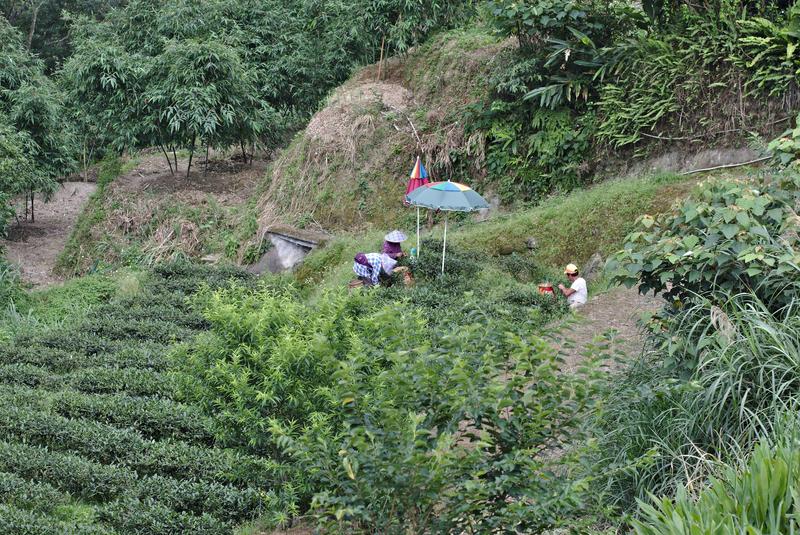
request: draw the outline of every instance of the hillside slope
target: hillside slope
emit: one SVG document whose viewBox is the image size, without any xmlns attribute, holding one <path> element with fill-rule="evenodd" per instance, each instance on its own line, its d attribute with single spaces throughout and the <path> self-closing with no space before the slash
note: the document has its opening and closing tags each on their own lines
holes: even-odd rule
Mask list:
<svg viewBox="0 0 800 535">
<path fill-rule="evenodd" d="M 308 125 L 278 157 L 261 188 L 258 204 L 261 231 L 278 222 L 301 226 L 314 225 L 330 229 L 347 229 L 369 225 L 391 226 L 404 216 L 401 201 L 415 154 L 425 154 L 425 163 L 435 178 L 463 179 L 465 173 L 479 173 L 482 168 L 482 140 L 467 138 L 462 117 L 466 109 L 488 95 L 487 79 L 497 56 L 510 42 L 500 43 L 481 28 L 443 33 L 407 55 L 387 60 L 383 66 L 371 65 L 361 70 L 335 92 Z M 464 147 L 473 148 L 473 162 L 460 162 L 451 160 L 452 150 Z"/>
</svg>

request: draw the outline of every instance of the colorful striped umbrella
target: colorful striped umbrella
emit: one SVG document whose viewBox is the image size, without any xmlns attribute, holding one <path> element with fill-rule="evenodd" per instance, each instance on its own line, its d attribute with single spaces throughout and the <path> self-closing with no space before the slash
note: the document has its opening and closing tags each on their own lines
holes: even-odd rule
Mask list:
<svg viewBox="0 0 800 535">
<path fill-rule="evenodd" d="M 445 211 L 445 221 L 442 262 L 442 273 L 444 273 L 447 231 L 447 212 L 452 211 L 470 212 L 489 207 L 488 202 L 479 194 L 466 185 L 454 182 L 446 181 L 429 183 L 427 187 L 419 188 L 406 195 L 406 201 L 413 206 Z"/>
<path fill-rule="evenodd" d="M 415 164 L 411 172 L 409 182 L 406 191 L 406 195 L 407 195 L 419 187 L 428 184 L 428 174 L 418 155 Z"/>
<path fill-rule="evenodd" d="M 418 188 L 428 184 L 428 174 L 423 164 L 422 164 L 420 156 L 417 156 L 415 164 L 410 174 L 410 179 L 406 191 L 406 196 Z M 419 255 L 420 247 L 420 235 L 419 231 L 420 221 L 420 212 L 418 206 L 417 211 L 417 255 Z M 404 196 L 404 203 L 407 207 L 409 204 Z"/>
</svg>

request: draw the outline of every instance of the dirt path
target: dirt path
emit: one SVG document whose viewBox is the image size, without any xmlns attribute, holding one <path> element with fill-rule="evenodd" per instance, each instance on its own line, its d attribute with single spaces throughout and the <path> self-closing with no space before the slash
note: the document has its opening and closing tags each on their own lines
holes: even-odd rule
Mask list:
<svg viewBox="0 0 800 535">
<path fill-rule="evenodd" d="M 84 182 L 65 182 L 59 190 L 49 202 L 45 203 L 37 199 L 34 206 L 35 222 L 26 221 L 12 226 L 7 240 L 1 240 L 6 249 L 6 256 L 9 261 L 18 266 L 23 281 L 30 283 L 35 287 L 46 286 L 62 280 L 52 273 L 58 255 L 62 251 L 77 218 L 89 197 L 96 190 L 96 184 Z"/>
<path fill-rule="evenodd" d="M 569 348 L 561 344 L 564 361 L 563 370 L 568 371 L 574 370 L 585 358 L 583 354 L 590 345 L 595 337 L 610 329 L 617 330 L 615 347 L 623 351 L 629 356 L 637 356 L 642 349 L 643 341 L 637 323 L 642 314 L 655 311 L 663 304 L 663 298 L 639 295 L 635 288 L 617 287 L 605 293 L 594 296 L 577 312 L 574 322 L 563 331 L 561 336 L 571 341 L 573 345 Z"/>
</svg>

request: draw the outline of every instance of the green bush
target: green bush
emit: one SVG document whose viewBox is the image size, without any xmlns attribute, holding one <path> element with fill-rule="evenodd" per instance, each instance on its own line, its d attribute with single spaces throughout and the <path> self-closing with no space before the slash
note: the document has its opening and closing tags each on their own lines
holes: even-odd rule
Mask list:
<svg viewBox="0 0 800 535">
<path fill-rule="evenodd" d="M 330 411 L 337 403 L 328 396 L 333 374 L 343 357 L 351 351 L 364 351 L 367 339 L 394 345 L 403 341 L 388 339 L 374 324 L 373 314 L 382 317 L 390 314 L 389 306 L 380 311 L 369 295 L 326 294 L 313 303 L 303 303 L 292 289 L 273 289 L 265 286 L 255 290 L 239 287 L 202 294 L 196 301 L 214 330 L 191 345 L 176 349 L 174 358 L 184 375 L 181 390 L 184 398 L 217 414 L 222 423 L 220 440 L 227 444 L 248 444 L 256 453 L 275 452 L 275 447 L 267 427 L 268 418 L 294 422 L 300 426 L 313 419 L 316 413 Z M 411 340 L 415 329 L 423 331 L 418 319 L 400 309 L 395 312 L 397 322 L 407 321 Z"/>
<path fill-rule="evenodd" d="M 773 310 L 778 310 L 791 303 L 800 296 L 798 285 L 797 227 L 799 219 L 794 210 L 799 195 L 800 175 L 783 174 L 759 183 L 725 181 L 708 183 L 693 199 L 686 201 L 672 213 L 656 218 L 646 215 L 639 219 L 640 230 L 627 235 L 625 248 L 609 260 L 606 269 L 611 272 L 612 281 L 630 286 L 638 284 L 640 293 L 661 293 L 669 300 L 688 301 L 695 295 L 721 301 L 731 292 L 752 291 Z"/>
<path fill-rule="evenodd" d="M 773 158 L 776 164 L 782 167 L 793 167 L 795 172 L 800 171 L 800 113 L 795 120 L 795 128 L 787 130 L 780 136 L 769 143 L 768 150 L 773 154 Z M 797 12 L 800 13 L 800 7 Z"/>
<path fill-rule="evenodd" d="M 0 470 L 13 473 L 26 479 L 47 483 L 60 490 L 85 499 L 109 499 L 124 492 L 127 488 L 132 488 L 137 478 L 134 472 L 123 467 L 98 463 L 70 454 L 50 451 L 46 448 L 23 444 L 14 444 L 0 441 Z"/>
<path fill-rule="evenodd" d="M 562 474 L 556 477 L 554 461 L 546 452 L 553 452 L 580 434 L 582 414 L 590 403 L 592 387 L 585 374 L 560 375 L 556 355 L 543 340 L 520 336 L 503 325 L 488 321 L 480 324 L 462 325 L 458 332 L 442 331 L 421 347 L 384 354 L 384 365 L 377 371 L 370 361 L 351 354 L 336 374 L 336 386 L 332 393 L 343 410 L 344 422 L 340 428 L 333 417 L 321 417 L 300 436 L 293 427 L 272 423 L 276 433 L 283 433 L 282 443 L 297 464 L 304 467 L 318 490 L 312 507 L 319 520 L 332 532 L 349 532 L 352 528 L 378 533 L 437 532 L 447 533 L 508 531 L 533 533 L 559 525 L 585 505 L 585 481 Z M 399 328 L 386 323 L 383 331 Z"/>
<path fill-rule="evenodd" d="M 63 493 L 46 483 L 30 481 L 8 473 L 2 472 L 0 476 L 0 500 L 3 504 L 37 513 L 49 514 L 57 507 L 68 504 L 70 499 L 68 495 Z"/>
<path fill-rule="evenodd" d="M 191 533 L 201 535 L 221 535 L 230 533 L 231 529 L 230 525 L 211 516 L 203 513 L 196 515 L 184 512 L 178 512 L 158 503 L 144 503 L 134 499 L 123 499 L 103 506 L 99 511 L 99 516 L 102 521 L 126 532 L 135 533 L 145 533 L 155 535 L 169 535 L 177 533 Z"/>
<path fill-rule="evenodd" d="M 61 535 L 65 534 L 76 535 L 113 535 L 115 531 L 101 525 L 80 523 L 65 521 L 50 516 L 37 514 L 0 503 L 0 531 L 8 535 Z"/>
<path fill-rule="evenodd" d="M 214 421 L 202 413 L 197 408 L 166 399 L 156 399 L 127 396 L 119 393 L 90 395 L 66 391 L 55 395 L 53 401 L 53 411 L 65 417 L 75 419 L 79 418 L 91 420 L 125 428 L 133 428 L 147 438 L 156 440 L 168 438 L 173 438 L 206 445 L 214 445 Z"/>
</svg>

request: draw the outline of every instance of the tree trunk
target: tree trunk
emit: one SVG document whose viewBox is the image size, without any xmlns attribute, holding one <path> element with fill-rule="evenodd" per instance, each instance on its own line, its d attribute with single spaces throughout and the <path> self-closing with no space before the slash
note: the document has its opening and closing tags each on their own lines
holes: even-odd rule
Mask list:
<svg viewBox="0 0 800 535">
<path fill-rule="evenodd" d="M 192 163 L 193 155 L 195 147 L 196 139 L 196 135 L 193 139 L 192 144 L 190 150 L 189 161 L 188 161 L 186 177 L 188 179 Z"/>
<path fill-rule="evenodd" d="M 173 175 L 175 174 L 175 170 L 173 168 L 172 163 L 162 143 L 159 143 L 159 147 L 161 148 L 164 155 L 168 163 L 168 165 L 170 169 L 171 174 Z"/>
<path fill-rule="evenodd" d="M 174 167 L 176 174 L 178 170 L 178 165 L 176 151 L 174 144 L 171 148 L 173 154 L 174 162 Z"/>
<path fill-rule="evenodd" d="M 382 76 L 382 71 L 383 61 L 385 42 L 385 33 L 382 37 L 382 41 L 380 51 L 380 55 L 378 67 L 377 81 L 380 81 Z"/>
<path fill-rule="evenodd" d="M 83 172 L 83 181 L 86 182 L 88 181 L 88 140 L 84 139 L 82 146 Z"/>
<path fill-rule="evenodd" d="M 205 165 L 204 174 L 206 174 L 207 176 L 209 161 L 209 144 L 207 140 L 206 145 L 206 152 Z"/>
<path fill-rule="evenodd" d="M 243 163 L 246 165 L 248 163 L 248 159 L 245 147 L 244 140 L 240 139 L 240 147 L 242 152 L 243 158 Z"/>
<path fill-rule="evenodd" d="M 38 16 L 38 12 L 41 7 L 41 1 L 35 5 L 32 5 L 33 12 L 32 13 L 32 19 L 29 31 L 27 42 L 27 49 L 30 51 L 35 30 Z"/>
<path fill-rule="evenodd" d="M 35 224 L 35 213 L 34 208 L 35 196 L 35 192 L 31 191 L 30 195 L 31 203 L 31 222 Z"/>
</svg>

